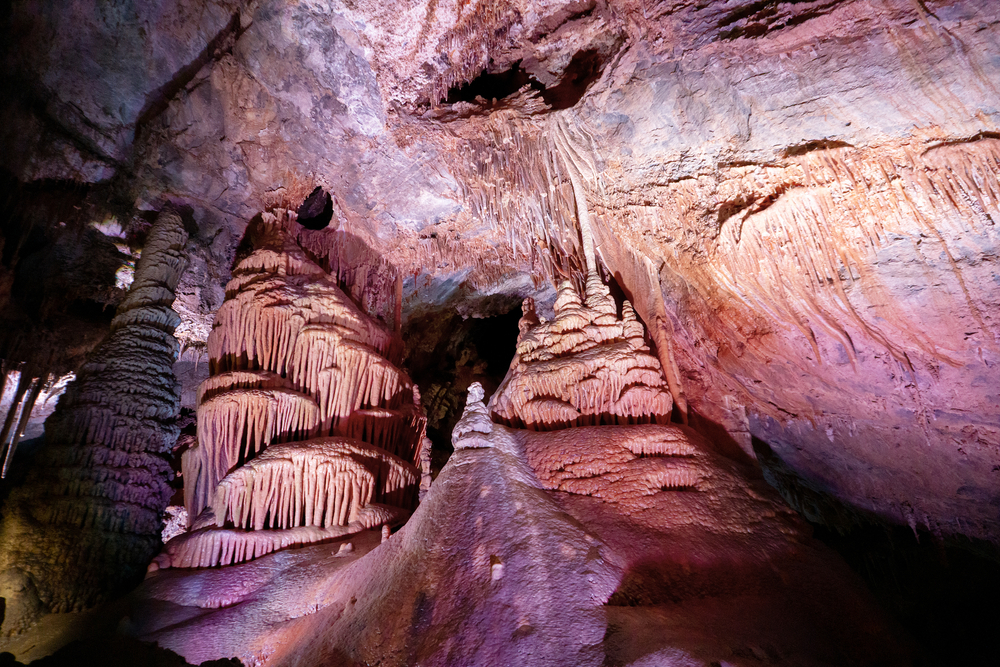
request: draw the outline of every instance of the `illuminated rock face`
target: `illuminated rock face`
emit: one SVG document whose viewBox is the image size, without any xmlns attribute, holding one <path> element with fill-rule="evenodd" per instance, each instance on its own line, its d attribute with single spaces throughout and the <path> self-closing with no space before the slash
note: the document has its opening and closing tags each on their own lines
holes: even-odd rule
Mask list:
<svg viewBox="0 0 1000 667">
<path fill-rule="evenodd" d="M 7 121 L 0 130 L 2 166 L 27 185 L 50 177 L 94 184 L 113 178 L 132 184 L 129 195 L 144 211 L 172 201 L 190 206 L 198 227 L 198 275 L 185 295 L 183 332 L 199 347 L 221 298 L 197 298 L 226 280 L 247 219 L 276 203 L 296 207 L 318 184 L 331 193 L 334 226 L 372 242 L 404 274 L 405 311 L 452 309 L 481 314 L 492 297 L 532 298 L 560 277 L 580 275 L 575 209 L 589 207 L 599 260 L 626 294 L 660 353 L 671 340 L 677 373 L 664 362 L 675 407 L 700 428 L 719 424 L 750 453 L 752 436 L 767 444 L 809 487 L 876 518 L 999 542 L 996 517 L 1000 403 L 991 387 L 997 384 L 997 164 L 1000 4 L 977 1 L 848 0 L 810 3 L 631 1 L 598 4 L 586 0 L 380 3 L 273 0 L 259 4 L 150 2 L 118 12 L 83 0 L 63 6 L 14 1 L 5 31 L 4 71 L 15 73 L 15 90 L 0 101 Z"/>
<path fill-rule="evenodd" d="M 0 562 L 6 607 L 4 632 L 20 632 L 40 610 L 65 611 L 84 609 L 134 584 L 158 549 L 163 513 L 172 491 L 168 483 L 172 475 L 167 458 L 178 434 L 179 386 L 171 370 L 179 348 L 172 334 L 180 319 L 170 306 L 186 260 L 183 251 L 187 236 L 179 215 L 162 212 L 151 229 L 130 290 L 119 307 L 108 337 L 89 355 L 46 424 L 44 444 L 24 485 L 10 493 L 2 526 Z"/>
<path fill-rule="evenodd" d="M 274 445 L 221 481 L 212 508 L 198 523 L 231 518 L 258 530 L 239 535 L 212 527 L 215 543 L 205 546 L 196 530 L 171 557 L 188 564 L 214 564 L 248 552 L 262 559 L 226 568 L 227 575 L 160 572 L 146 581 L 137 599 L 156 602 L 137 614 L 131 631 L 198 662 L 233 655 L 252 665 L 374 664 L 637 665 L 653 660 L 707 665 L 755 645 L 767 645 L 772 664 L 793 664 L 802 659 L 833 664 L 906 664 L 907 648 L 842 563 L 809 538 L 809 529 L 748 466 L 726 458 L 688 427 L 668 423 L 671 402 L 658 362 L 643 342 L 644 332 L 626 301 L 621 321 L 606 287 L 591 273 L 585 304 L 568 283 L 560 289 L 552 322 L 541 322 L 527 302 L 516 359 L 487 409 L 481 385 L 471 384 L 465 410 L 453 433 L 454 453 L 406 525 L 376 546 L 371 519 L 359 517 L 351 543 L 303 549 L 282 558 L 256 535 L 291 533 L 282 518 L 323 515 L 322 503 L 307 495 L 277 513 L 283 530 L 260 530 L 284 494 L 262 495 L 287 479 L 307 479 L 303 465 L 313 464 L 311 488 L 318 490 L 344 471 L 364 479 L 359 487 L 368 499 L 375 479 L 337 459 L 345 446 L 335 438 Z M 321 446 L 329 477 L 314 460 L 296 458 Z M 532 428 L 516 430 L 490 421 L 498 413 Z M 315 534 L 331 541 L 347 532 L 331 532 L 316 519 Z M 691 619 L 703 629 L 696 640 L 679 628 Z M 285 580 L 298 582 L 294 599 L 277 592 Z M 622 400 L 624 389 L 643 392 L 629 404 Z M 220 560 L 198 560 L 212 548 L 223 554 Z M 176 611 L 163 615 L 152 609 L 164 603 Z M 613 425 L 576 425 L 604 420 Z"/>
<path fill-rule="evenodd" d="M 382 664 L 574 666 L 672 664 L 710 665 L 767 645 L 769 664 L 908 664 L 907 648 L 843 563 L 808 537 L 808 528 L 751 469 L 719 455 L 707 441 L 680 425 L 587 426 L 542 432 L 491 424 L 479 384 L 471 385 L 465 412 L 455 429 L 455 451 L 406 525 L 387 539 L 370 530 L 355 535 L 346 543 L 306 547 L 217 570 L 163 571 L 147 579 L 136 598 L 145 602 L 132 617 L 131 632 L 180 653 L 191 663 L 231 656 L 254 665 Z"/>
<path fill-rule="evenodd" d="M 616 424 L 669 422 L 672 402 L 658 359 L 651 354 L 644 340 L 644 331 L 629 303 L 624 303 L 622 320 L 616 317 L 617 307 L 606 286 L 593 273 L 587 283 L 585 304 L 568 281 L 561 285 L 555 305 L 555 316 L 551 322 L 540 322 L 530 300 L 526 300 L 515 357 L 509 373 L 490 401 L 492 416 L 508 425 L 539 430 L 594 424 Z"/>
<path fill-rule="evenodd" d="M 594 320 L 553 337 L 518 356 L 519 373 L 491 406 L 507 425 L 586 438 L 586 452 L 554 438 L 525 449 L 545 490 L 592 514 L 618 506 L 643 512 L 660 498 L 707 503 L 715 472 L 666 446 L 650 457 L 629 436 L 618 449 L 582 430 L 634 418 L 659 428 L 669 412 L 684 414 L 697 433 L 728 434 L 811 518 L 843 527 L 869 520 L 1000 544 L 1000 328 L 1000 227 L 1000 108 L 1000 3 L 977 0 L 849 0 L 806 2 L 554 1 L 258 2 L 61 3 L 15 0 L 0 21 L 0 71 L 15 78 L 1 99 L 0 162 L 13 185 L 44 188 L 46 178 L 91 185 L 88 202 L 126 216 L 176 204 L 190 207 L 197 272 L 187 272 L 182 330 L 189 355 L 204 349 L 248 218 L 276 204 L 294 208 L 319 185 L 331 194 L 331 230 L 359 237 L 400 270 L 403 318 L 430 317 L 443 310 L 487 316 L 531 296 L 541 316 L 550 318 L 552 288 L 567 276 L 582 286 L 581 250 L 591 249 L 645 324 L 670 392 L 646 382 L 640 413 L 616 404 L 621 393 L 598 394 L 593 379 L 613 366 L 623 374 L 653 369 L 600 353 L 603 325 Z M 204 390 L 204 432 L 214 454 L 190 461 L 189 505 L 249 512 L 268 505 L 224 495 L 279 476 L 250 469 L 224 483 L 226 476 L 268 448 L 308 437 L 361 439 L 390 450 L 386 407 L 335 414 L 340 398 L 319 360 L 333 348 L 324 326 L 308 332 L 290 315 L 287 330 L 310 340 L 301 362 L 281 340 L 258 334 L 235 311 L 210 344 L 227 351 Z M 346 505 L 335 506 L 311 523 L 256 531 L 205 519 L 204 545 L 186 549 L 183 563 L 214 563 L 304 542 L 383 520 L 359 510 L 347 526 L 326 523 Z M 229 300 L 257 304 L 271 269 L 238 275 Z M 0 265 L 0 302 L 17 276 L 4 265 L 21 242 L 8 235 Z M 454 468 L 446 477 L 458 500 L 480 503 Z M 354 479 L 323 456 L 310 461 L 354 491 Z M 69 316 L 53 341 L 86 347 Z M 623 310 L 621 336 L 611 326 L 607 349 L 630 346 Z M 251 350 L 277 370 L 238 364 Z M 583 214 L 588 213 L 594 248 L 581 248 Z M 302 555 L 286 549 L 263 557 L 270 563 Z M 555 94 L 555 88 L 576 82 L 578 99 Z M 220 604 L 240 597 L 235 585 L 212 600 Z M 267 326 L 285 327 L 276 302 Z M 57 231 L 65 216 L 52 213 L 45 232 Z M 289 452 L 283 471 L 308 465 Z M 200 378 L 184 385 L 191 407 Z M 243 429 L 254 435 L 244 443 L 228 436 Z M 84 284 L 73 269 L 65 284 Z M 617 628 L 630 622 L 620 606 Z"/>
<path fill-rule="evenodd" d="M 401 348 L 398 337 L 360 310 L 338 286 L 336 279 L 308 257 L 283 227 L 293 223 L 284 211 L 264 214 L 264 221 L 253 231 L 255 250 L 237 265 L 208 343 L 212 376 L 199 387 L 198 442 L 182 456 L 186 508 L 192 524 L 190 532 L 170 540 L 156 562 L 157 568 L 225 565 L 258 557 L 289 545 L 316 542 L 397 521 L 415 505 L 420 476 L 413 464 L 419 460 L 424 422 L 409 378 L 390 359 L 398 360 Z"/>
</svg>

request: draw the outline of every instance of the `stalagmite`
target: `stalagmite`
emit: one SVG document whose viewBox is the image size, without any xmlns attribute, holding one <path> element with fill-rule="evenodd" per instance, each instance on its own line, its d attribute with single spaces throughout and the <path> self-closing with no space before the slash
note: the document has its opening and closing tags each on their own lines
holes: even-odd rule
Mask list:
<svg viewBox="0 0 1000 667">
<path fill-rule="evenodd" d="M 176 416 L 179 409 L 179 386 L 171 368 L 179 350 L 173 332 L 180 319 L 170 308 L 186 259 L 183 251 L 187 236 L 179 215 L 162 212 L 150 231 L 129 292 L 120 305 L 108 336 L 88 357 L 45 425 L 45 442 L 24 485 L 12 491 L 0 532 L 2 581 L 5 589 L 9 582 L 30 580 L 39 600 L 33 611 L 65 611 L 83 609 L 135 582 L 157 550 L 164 509 L 172 492 L 168 483 L 172 475 L 166 458 L 177 437 Z M 17 602 L 18 592 L 3 590 L 8 612 L 4 620 L 4 632 L 18 632 L 32 621 L 31 605 Z M 20 425 L 7 455 L 8 464 Z"/>
<path fill-rule="evenodd" d="M 288 231 L 295 218 L 280 210 L 264 214 L 247 232 L 256 249 L 236 266 L 208 343 L 211 373 L 198 392 L 198 443 L 183 455 L 184 491 L 191 531 L 169 541 L 157 567 L 201 567 L 239 563 L 294 544 L 317 542 L 375 526 L 371 507 L 383 502 L 393 507 L 393 517 L 415 506 L 421 475 L 414 465 L 419 459 L 425 423 L 413 384 L 397 365 L 402 347 L 397 335 L 370 317 L 342 291 L 336 278 L 307 256 Z M 323 243 L 312 238 L 313 254 Z"/>
<path fill-rule="evenodd" d="M 615 303 L 605 285 L 592 272 L 587 279 L 586 299 L 582 299 L 567 280 L 560 286 L 555 306 L 555 317 L 551 322 L 540 323 L 530 300 L 525 300 L 516 353 L 510 371 L 490 402 L 490 411 L 494 418 L 508 425 L 536 430 L 549 430 L 570 426 L 669 422 L 672 402 L 658 359 L 651 354 L 644 340 L 642 325 L 637 321 L 630 303 L 624 302 L 622 319 L 617 319 Z"/>
</svg>

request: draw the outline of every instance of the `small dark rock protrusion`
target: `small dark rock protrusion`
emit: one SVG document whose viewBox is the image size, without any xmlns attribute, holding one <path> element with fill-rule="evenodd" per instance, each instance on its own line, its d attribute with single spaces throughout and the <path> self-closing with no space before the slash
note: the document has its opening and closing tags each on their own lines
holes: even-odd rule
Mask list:
<svg viewBox="0 0 1000 667">
<path fill-rule="evenodd" d="M 321 187 L 316 187 L 312 192 L 303 202 L 297 210 L 298 222 L 308 229 L 317 230 L 327 228 L 333 216 L 332 196 Z"/>
</svg>

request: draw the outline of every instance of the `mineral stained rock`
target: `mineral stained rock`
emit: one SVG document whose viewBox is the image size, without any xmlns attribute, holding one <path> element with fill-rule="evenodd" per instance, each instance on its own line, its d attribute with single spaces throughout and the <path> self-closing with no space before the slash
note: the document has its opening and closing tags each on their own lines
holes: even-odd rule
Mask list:
<svg viewBox="0 0 1000 667">
<path fill-rule="evenodd" d="M 162 212 L 151 229 L 130 290 L 119 307 L 109 334 L 88 357 L 45 425 L 45 442 L 24 484 L 11 492 L 0 528 L 0 568 L 6 605 L 3 626 L 4 633 L 21 632 L 44 611 L 62 612 L 86 608 L 135 584 L 160 546 L 163 513 L 172 491 L 168 483 L 172 475 L 167 457 L 179 433 L 175 421 L 179 409 L 180 387 L 171 369 L 179 348 L 172 334 L 180 319 L 170 306 L 186 261 L 183 249 L 188 236 L 178 214 Z"/>
<path fill-rule="evenodd" d="M 157 572 L 137 591 L 130 632 L 184 655 L 191 662 L 234 656 L 253 665 L 378 664 L 634 665 L 659 664 L 708 665 L 735 655 L 753 655 L 766 645 L 768 664 L 908 664 L 908 648 L 843 563 L 808 537 L 808 529 L 751 469 L 716 454 L 710 444 L 686 427 L 675 425 L 588 426 L 541 433 L 492 424 L 474 384 L 465 414 L 456 429 L 455 452 L 405 526 L 383 542 L 373 530 L 343 542 L 311 546 L 219 570 Z"/>
<path fill-rule="evenodd" d="M 298 207 L 317 186 L 331 195 L 331 227 L 361 237 L 401 270 L 405 309 L 467 307 L 490 295 L 534 297 L 543 285 L 581 276 L 576 211 L 589 210 L 599 261 L 627 295 L 660 353 L 669 339 L 678 369 L 672 400 L 701 430 L 717 424 L 752 455 L 752 437 L 765 442 L 811 488 L 879 519 L 997 542 L 1000 401 L 990 387 L 997 385 L 997 160 L 1000 17 L 996 3 L 850 0 L 798 3 L 557 0 L 553 2 L 297 2 L 271 0 L 253 4 L 156 2 L 119 9 L 80 1 L 63 6 L 14 1 L 5 28 L 4 74 L 14 83 L 3 100 L 2 167 L 24 183 L 53 178 L 113 185 L 117 197 L 147 211 L 173 201 L 192 207 L 205 295 L 185 305 L 184 329 L 204 344 L 211 312 L 219 305 L 207 284 L 225 280 L 246 220 L 270 206 Z"/>
<path fill-rule="evenodd" d="M 288 546 L 323 541 L 356 531 L 398 522 L 415 504 L 421 475 L 414 465 L 420 460 L 424 421 L 414 386 L 390 358 L 398 363 L 401 347 L 398 336 L 361 310 L 338 285 L 338 279 L 311 259 L 292 237 L 295 214 L 280 210 L 266 213 L 250 234 L 254 248 L 235 268 L 207 346 L 212 374 L 198 389 L 198 441 L 182 455 L 185 503 L 192 530 L 168 541 L 153 568 L 227 565 L 255 558 Z"/>
</svg>

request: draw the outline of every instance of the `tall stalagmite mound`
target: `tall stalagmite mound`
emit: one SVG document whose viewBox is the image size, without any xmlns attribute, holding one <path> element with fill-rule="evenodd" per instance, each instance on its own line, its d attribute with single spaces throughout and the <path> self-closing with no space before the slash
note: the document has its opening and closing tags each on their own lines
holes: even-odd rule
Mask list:
<svg viewBox="0 0 1000 667">
<path fill-rule="evenodd" d="M 166 456 L 177 439 L 180 389 L 172 369 L 179 348 L 173 333 L 180 319 L 171 308 L 175 289 L 187 262 L 183 250 L 188 237 L 178 214 L 162 212 L 151 229 L 129 293 L 119 307 L 109 335 L 88 357 L 45 425 L 45 442 L 23 486 L 14 490 L 6 504 L 0 536 L 0 590 L 6 602 L 3 630 L 8 633 L 21 631 L 44 611 L 61 612 L 86 608 L 136 582 L 159 547 L 163 513 L 172 492 L 168 483 L 172 475 Z"/>
<path fill-rule="evenodd" d="M 212 376 L 199 389 L 198 444 L 183 454 L 182 467 L 190 531 L 170 541 L 156 563 L 161 567 L 204 567 L 248 560 L 290 545 L 317 542 L 397 520 L 415 505 L 420 475 L 413 463 L 419 460 L 424 421 L 411 380 L 398 366 L 402 349 L 399 336 L 362 311 L 341 289 L 336 278 L 309 257 L 284 227 L 291 220 L 285 212 L 265 213 L 261 222 L 249 231 L 255 250 L 237 265 L 208 343 Z"/>
</svg>

